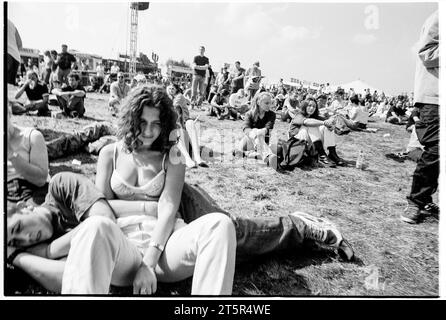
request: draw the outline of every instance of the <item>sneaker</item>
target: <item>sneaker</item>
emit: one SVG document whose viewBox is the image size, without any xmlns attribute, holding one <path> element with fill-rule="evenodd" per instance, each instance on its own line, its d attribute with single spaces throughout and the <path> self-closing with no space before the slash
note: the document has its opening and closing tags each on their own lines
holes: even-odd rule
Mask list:
<svg viewBox="0 0 446 320">
<path fill-rule="evenodd" d="M 329 159 L 330 160 L 338 166 L 344 166 L 345 164 L 342 159 L 337 156 L 337 154 L 333 153 L 329 153 L 328 157 Z"/>
<path fill-rule="evenodd" d="M 439 211 L 439 206 L 436 204 L 432 202 L 427 204 L 421 209 L 421 213 L 425 215 L 438 215 Z"/>
<path fill-rule="evenodd" d="M 304 239 L 309 239 L 318 242 L 318 243 L 338 250 L 338 253 L 343 259 L 350 260 L 354 257 L 354 252 L 352 246 L 343 237 L 338 229 L 331 223 L 327 220 L 321 218 L 317 218 L 302 212 L 293 212 L 289 217 L 297 229 L 303 236 Z"/>
<path fill-rule="evenodd" d="M 409 201 L 406 207 L 400 217 L 401 220 L 407 223 L 413 224 L 417 224 L 419 222 L 421 215 L 421 211 L 419 207 L 415 204 Z"/>
<path fill-rule="evenodd" d="M 336 167 L 336 163 L 332 161 L 325 155 L 320 155 L 319 158 L 319 162 L 322 166 L 327 167 Z"/>
</svg>

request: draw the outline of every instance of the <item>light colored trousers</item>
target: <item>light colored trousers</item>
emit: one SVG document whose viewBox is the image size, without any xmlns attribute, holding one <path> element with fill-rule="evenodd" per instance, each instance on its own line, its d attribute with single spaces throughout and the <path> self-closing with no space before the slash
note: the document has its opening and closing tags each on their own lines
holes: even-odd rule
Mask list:
<svg viewBox="0 0 446 320">
<path fill-rule="evenodd" d="M 203 96 L 205 92 L 206 86 L 205 81 L 205 77 L 198 75 L 194 75 L 192 79 L 192 90 L 191 101 L 193 102 L 196 100 L 197 96 L 198 95 Z"/>
<path fill-rule="evenodd" d="M 251 138 L 246 135 L 244 135 L 242 139 L 239 141 L 237 149 L 241 151 L 255 151 L 259 153 L 263 161 L 265 161 L 267 157 L 273 153 L 270 146 L 266 143 L 264 135 L 259 135 L 254 139 Z"/>
<path fill-rule="evenodd" d="M 334 130 L 330 131 L 326 126 L 310 127 L 302 126 L 297 135 L 296 134 L 296 138 L 305 140 L 309 142 L 322 141 L 325 151 L 329 147 L 336 146 L 336 138 Z"/>
<path fill-rule="evenodd" d="M 235 228 L 230 218 L 221 213 L 211 213 L 197 219 L 172 233 L 159 260 L 156 270 L 157 279 L 161 282 L 172 282 L 181 281 L 193 275 L 191 295 L 231 295 L 235 268 L 236 241 Z M 79 229 L 72 239 L 71 246 L 65 266 L 62 283 L 62 294 L 108 294 L 110 284 L 121 286 L 127 286 L 132 285 L 136 273 L 142 262 L 142 255 L 135 245 L 125 236 L 116 223 L 106 217 L 92 216 L 82 222 Z"/>
</svg>

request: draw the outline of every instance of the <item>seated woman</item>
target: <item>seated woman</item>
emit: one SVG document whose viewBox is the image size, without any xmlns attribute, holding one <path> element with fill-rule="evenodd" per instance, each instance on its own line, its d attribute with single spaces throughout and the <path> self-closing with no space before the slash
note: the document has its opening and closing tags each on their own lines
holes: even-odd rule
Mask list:
<svg viewBox="0 0 446 320">
<path fill-rule="evenodd" d="M 120 142 L 106 147 L 101 151 L 97 166 L 96 189 L 88 179 L 72 173 L 60 173 L 52 179 L 45 204 L 40 207 L 23 209 L 8 213 L 7 244 L 14 247 L 27 247 L 43 241 L 50 241 L 23 251 L 10 251 L 7 262 L 24 270 L 50 290 L 81 294 L 108 293 L 110 283 L 121 286 L 133 285 L 134 294 L 152 294 L 156 292 L 157 281 L 166 282 L 178 281 L 193 276 L 192 293 L 208 295 L 231 294 L 234 270 L 235 244 L 239 259 L 247 258 L 280 250 L 299 248 L 306 239 L 336 249 L 346 259 L 353 259 L 353 250 L 336 227 L 327 221 L 301 212 L 295 212 L 287 216 L 251 219 L 235 217 L 219 208 L 212 199 L 198 186 L 184 184 L 185 167 L 175 158 L 179 152 L 169 139 L 170 132 L 175 128 L 176 116 L 171 102 L 162 88 L 139 88 L 132 93 L 122 115 L 119 134 Z M 68 255 L 66 261 L 52 260 Z"/>
<path fill-rule="evenodd" d="M 260 156 L 265 163 L 275 169 L 278 169 L 277 156 L 272 151 L 269 145 L 270 136 L 273 129 L 276 118 L 276 113 L 270 110 L 272 103 L 271 95 L 267 92 L 263 92 L 255 95 L 251 102 L 251 110 L 246 113 L 243 128 L 244 135 L 240 142 L 239 141 L 238 149 L 244 153 L 249 152 L 256 156 Z"/>
<path fill-rule="evenodd" d="M 367 127 L 369 113 L 366 106 L 362 104 L 359 100 L 358 96 L 356 94 L 350 97 L 350 99 L 351 105 L 348 116 L 349 116 L 350 120 L 352 120 L 359 130 L 360 129 L 366 129 Z"/>
<path fill-rule="evenodd" d="M 210 109 L 210 116 L 215 116 L 220 120 L 222 120 L 229 116 L 229 101 L 230 91 L 226 89 L 223 89 L 223 90 L 217 93 L 212 99 Z"/>
<path fill-rule="evenodd" d="M 196 168 L 197 166 L 204 167 L 208 167 L 205 161 L 201 158 L 198 138 L 199 136 L 199 124 L 195 124 L 194 120 L 190 119 L 188 106 L 190 102 L 183 96 L 181 87 L 176 84 L 172 84 L 167 87 L 167 92 L 169 96 L 173 101 L 173 105 L 178 116 L 178 123 L 181 129 L 180 139 L 178 143 L 178 148 L 185 158 L 185 163 L 188 168 Z M 189 143 L 190 143 L 194 159 L 193 161 L 189 153 Z"/>
<path fill-rule="evenodd" d="M 7 127 L 8 125 L 7 136 L 7 198 L 8 202 L 14 202 L 25 201 L 29 203 L 40 204 L 43 202 L 47 189 L 48 174 L 49 174 L 47 149 L 44 138 L 41 132 L 33 128 L 27 127 L 19 127 L 12 123 L 12 111 L 8 106 Z"/>
<path fill-rule="evenodd" d="M 309 96 L 301 105 L 301 112 L 297 114 L 290 124 L 289 135 L 291 137 L 293 136 L 300 139 L 312 142 L 318 152 L 320 164 L 324 166 L 340 166 L 344 165 L 344 161 L 337 155 L 336 148 L 336 138 L 331 121 L 325 119 L 319 116 L 319 112 L 317 103 L 315 99 Z M 329 152 L 328 157 L 325 151 L 326 148 Z"/>
</svg>

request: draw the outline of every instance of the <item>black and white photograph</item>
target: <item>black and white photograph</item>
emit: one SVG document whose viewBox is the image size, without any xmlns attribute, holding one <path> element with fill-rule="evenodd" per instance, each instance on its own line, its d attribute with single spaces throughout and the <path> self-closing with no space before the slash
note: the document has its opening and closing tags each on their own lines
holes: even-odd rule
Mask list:
<svg viewBox="0 0 446 320">
<path fill-rule="evenodd" d="M 112 2 L 3 1 L 4 20 L 3 143 L 3 229 L 4 235 L 3 298 L 129 298 L 133 299 L 192 298 L 360 298 L 441 298 L 440 285 L 440 69 L 439 2 Z M 179 305 L 170 315 L 248 314 L 248 306 L 209 309 Z M 249 307 L 249 314 L 270 314 L 266 299 Z"/>
</svg>

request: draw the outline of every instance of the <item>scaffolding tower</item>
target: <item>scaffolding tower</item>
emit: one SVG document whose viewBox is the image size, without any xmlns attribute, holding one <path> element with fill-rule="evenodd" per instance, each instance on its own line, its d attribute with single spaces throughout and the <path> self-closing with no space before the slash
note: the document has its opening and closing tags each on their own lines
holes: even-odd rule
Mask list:
<svg viewBox="0 0 446 320">
<path fill-rule="evenodd" d="M 138 11 L 137 6 L 132 5 L 131 8 L 131 15 L 130 36 L 130 59 L 129 72 L 132 77 L 136 74 L 136 63 L 137 43 L 138 21 Z"/>
<path fill-rule="evenodd" d="M 130 5 L 131 12 L 130 33 L 130 57 L 129 72 L 132 77 L 136 74 L 136 62 L 137 50 L 138 28 L 138 11 L 146 10 L 150 7 L 148 2 L 132 2 Z"/>
</svg>

